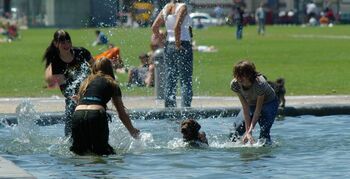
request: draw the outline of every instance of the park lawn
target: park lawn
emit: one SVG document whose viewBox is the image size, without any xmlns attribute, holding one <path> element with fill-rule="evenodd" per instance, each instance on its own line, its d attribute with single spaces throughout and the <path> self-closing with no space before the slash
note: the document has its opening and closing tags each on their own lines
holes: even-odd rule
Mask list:
<svg viewBox="0 0 350 179">
<path fill-rule="evenodd" d="M 198 45 L 214 45 L 219 51 L 215 53 L 194 53 L 194 64 L 193 87 L 195 96 L 232 96 L 229 86 L 232 76 L 232 66 L 241 59 L 250 59 L 256 64 L 257 70 L 266 75 L 271 81 L 279 77 L 284 77 L 286 81 L 287 95 L 333 95 L 349 94 L 350 84 L 348 78 L 350 74 L 350 56 L 349 47 L 350 35 L 349 26 L 319 27 L 279 26 L 267 26 L 267 33 L 263 36 L 258 36 L 255 25 L 244 27 L 243 40 L 239 41 L 235 39 L 235 27 L 222 26 L 224 27 L 213 27 L 201 30 L 194 30 L 194 39 Z M 35 97 L 61 95 L 58 89 L 50 89 L 42 88 L 45 84 L 43 79 L 44 65 L 42 61 L 42 55 L 49 44 L 56 29 L 32 29 L 20 31 L 21 38 L 11 43 L 0 43 L 0 74 L 1 78 L 0 85 L 0 97 Z M 121 48 L 121 54 L 125 63 L 129 66 L 137 66 L 139 63 L 138 54 L 149 51 L 150 36 L 151 32 L 149 28 L 106 28 L 101 30 L 108 35 L 112 43 Z M 71 36 L 74 46 L 84 46 L 94 55 L 104 51 L 106 47 L 92 47 L 91 44 L 94 39 L 94 29 L 86 28 L 82 29 L 67 29 Z M 137 87 L 131 88 L 126 88 L 127 74 L 117 74 L 124 96 L 154 96 L 154 89 Z"/>
</svg>

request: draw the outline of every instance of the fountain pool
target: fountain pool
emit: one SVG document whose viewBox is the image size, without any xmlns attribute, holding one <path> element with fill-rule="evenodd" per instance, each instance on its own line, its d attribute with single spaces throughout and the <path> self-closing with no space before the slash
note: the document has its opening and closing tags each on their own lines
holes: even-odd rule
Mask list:
<svg viewBox="0 0 350 179">
<path fill-rule="evenodd" d="M 9 160 L 38 178 L 86 178 L 90 177 L 113 178 L 190 178 L 194 177 L 215 178 L 288 178 L 330 178 L 350 176 L 350 167 L 348 163 L 350 156 L 349 151 L 350 145 L 350 116 L 346 115 L 337 115 L 320 117 L 312 116 L 287 117 L 275 121 L 271 134 L 274 142 L 272 146 L 264 147 L 257 145 L 253 146 L 230 143 L 228 136 L 233 123 L 238 117 L 220 118 L 206 118 L 198 120 L 209 141 L 209 147 L 201 148 L 191 148 L 182 142 L 179 127 L 180 120 L 169 119 L 155 120 L 133 120 L 135 126 L 142 130 L 141 140 L 133 140 L 116 117 L 110 124 L 110 143 L 116 150 L 118 154 L 106 157 L 90 156 L 76 156 L 69 151 L 70 141 L 63 136 L 63 124 L 58 124 L 46 126 L 38 126 L 31 120 L 20 120 L 18 124 L 13 126 L 4 125 L 0 126 L 0 150 L 1 156 Z M 257 137 L 258 131 L 254 131 L 254 136 Z"/>
</svg>

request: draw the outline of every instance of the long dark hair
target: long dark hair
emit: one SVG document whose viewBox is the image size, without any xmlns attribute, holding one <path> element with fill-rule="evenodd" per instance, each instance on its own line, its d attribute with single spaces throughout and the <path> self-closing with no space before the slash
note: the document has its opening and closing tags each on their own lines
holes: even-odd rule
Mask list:
<svg viewBox="0 0 350 179">
<path fill-rule="evenodd" d="M 92 81 L 98 77 L 102 77 L 104 78 L 113 86 L 117 85 L 117 82 L 116 82 L 113 70 L 112 63 L 110 60 L 104 57 L 103 57 L 100 59 L 96 60 L 92 67 L 92 74 L 87 77 L 82 83 L 79 90 L 78 96 L 80 97 L 84 95 L 88 86 L 91 82 Z"/>
<path fill-rule="evenodd" d="M 65 31 L 61 29 L 59 30 L 57 30 L 54 34 L 53 39 L 50 44 L 47 48 L 43 56 L 43 61 L 45 61 L 45 67 L 48 67 L 52 61 L 58 57 L 59 55 L 59 50 L 55 45 L 55 43 L 61 43 L 59 42 L 70 41 L 71 43 L 71 38 L 68 32 Z"/>
</svg>

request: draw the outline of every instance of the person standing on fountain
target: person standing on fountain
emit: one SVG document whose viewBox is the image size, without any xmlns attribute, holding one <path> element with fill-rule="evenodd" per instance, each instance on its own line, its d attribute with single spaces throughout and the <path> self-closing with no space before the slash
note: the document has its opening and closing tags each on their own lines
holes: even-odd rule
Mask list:
<svg viewBox="0 0 350 179">
<path fill-rule="evenodd" d="M 43 57 L 43 61 L 45 61 L 45 79 L 47 83 L 48 88 L 59 87 L 61 91 L 65 98 L 65 136 L 69 136 L 71 133 L 71 118 L 73 113 L 76 106 L 74 99 L 79 89 L 81 82 L 89 75 L 90 71 L 90 66 L 94 61 L 89 51 L 82 47 L 73 47 L 71 39 L 69 33 L 63 30 L 57 30 L 54 34 L 53 39 L 50 44 L 47 48 L 45 52 Z"/>
<path fill-rule="evenodd" d="M 244 122 L 240 125 L 236 126 L 236 132 L 233 137 L 233 141 L 236 141 L 239 136 L 244 134 L 242 142 L 247 144 L 248 140 L 252 145 L 255 142 L 252 133 L 256 124 L 259 123 L 260 129 L 260 134 L 259 139 L 266 139 L 266 144 L 271 144 L 270 130 L 274 122 L 274 120 L 277 114 L 278 106 L 278 100 L 274 91 L 272 87 L 268 83 L 264 76 L 256 71 L 254 63 L 247 60 L 244 60 L 239 62 L 234 66 L 233 71 L 233 76 L 234 78 L 231 82 L 231 90 L 235 92 L 239 98 L 242 105 L 243 110 Z"/>
<path fill-rule="evenodd" d="M 115 154 L 114 150 L 108 143 L 109 134 L 108 119 L 106 112 L 107 104 L 111 99 L 116 109 L 120 119 L 129 132 L 132 137 L 138 138 L 140 130 L 134 128 L 128 114 L 126 112 L 123 104 L 121 91 L 115 80 L 115 77 L 113 71 L 112 62 L 104 57 L 96 62 L 92 67 L 92 74 L 81 84 L 78 95 L 78 104 L 73 115 L 72 126 L 72 137 L 73 141 L 71 149 L 74 153 L 81 155 L 92 153 L 99 155 L 104 155 Z"/>
<path fill-rule="evenodd" d="M 171 0 L 160 12 L 152 26 L 153 33 L 152 38 L 154 40 L 160 40 L 160 27 L 165 24 L 166 29 L 166 33 L 165 56 L 164 54 L 165 62 L 165 69 L 166 73 L 165 78 L 165 107 L 176 107 L 176 92 L 178 79 L 180 81 L 182 100 L 181 107 L 191 107 L 193 93 L 192 88 L 193 59 L 193 54 L 191 42 L 190 18 L 186 4 L 181 2 L 180 0 Z"/>
</svg>

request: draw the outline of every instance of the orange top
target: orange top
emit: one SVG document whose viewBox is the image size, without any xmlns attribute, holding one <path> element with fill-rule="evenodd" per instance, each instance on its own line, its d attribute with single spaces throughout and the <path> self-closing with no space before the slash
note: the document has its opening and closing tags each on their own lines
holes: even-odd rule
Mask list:
<svg viewBox="0 0 350 179">
<path fill-rule="evenodd" d="M 122 59 L 120 57 L 120 49 L 118 47 L 114 47 L 112 48 L 111 48 L 99 54 L 94 57 L 94 60 L 98 60 L 102 58 L 103 57 L 104 57 L 112 61 L 114 67 L 117 68 L 122 68 L 124 66 L 123 63 Z"/>
<path fill-rule="evenodd" d="M 120 49 L 118 47 L 115 47 L 111 48 L 99 54 L 94 57 L 94 60 L 97 60 L 103 57 L 105 57 L 111 60 L 114 60 L 119 59 L 120 53 Z"/>
</svg>

